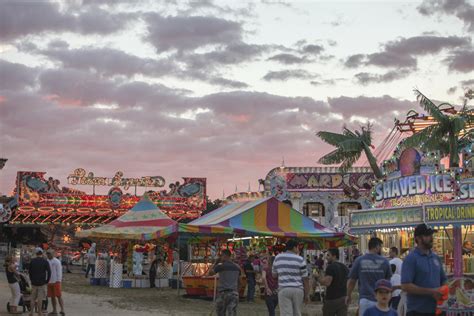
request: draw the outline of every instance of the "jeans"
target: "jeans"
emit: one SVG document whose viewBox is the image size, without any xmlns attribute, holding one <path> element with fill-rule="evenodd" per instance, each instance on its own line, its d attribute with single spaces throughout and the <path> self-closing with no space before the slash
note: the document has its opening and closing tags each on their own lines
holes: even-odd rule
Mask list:
<svg viewBox="0 0 474 316">
<path fill-rule="evenodd" d="M 376 305 L 376 302 L 363 298 L 359 300 L 359 316 L 363 316 L 366 310 Z"/>
<path fill-rule="evenodd" d="M 401 296 L 394 296 L 396 297 L 392 297 L 390 304 L 392 309 L 394 309 L 396 311 L 398 310 L 398 306 L 400 302 Z"/>
<path fill-rule="evenodd" d="M 256 283 L 256 280 L 252 278 L 248 278 L 247 281 L 247 302 L 255 301 L 254 300 Z"/>
<path fill-rule="evenodd" d="M 91 277 L 94 277 L 95 273 L 95 264 L 88 264 L 86 271 L 86 273 L 85 277 L 87 278 L 89 274 L 89 271 L 91 271 Z"/>
<path fill-rule="evenodd" d="M 218 293 L 216 300 L 216 308 L 217 316 L 237 316 L 237 307 L 239 300 L 239 295 L 237 292 L 233 291 L 223 291 Z"/>
<path fill-rule="evenodd" d="M 268 310 L 269 316 L 275 316 L 275 310 L 278 305 L 278 294 L 275 294 L 271 295 L 266 295 L 265 298 L 265 302 Z"/>
<path fill-rule="evenodd" d="M 326 300 L 324 301 L 323 310 L 323 316 L 347 316 L 348 314 L 348 307 L 345 302 L 346 298 L 345 296 L 340 298 L 331 300 Z"/>
<path fill-rule="evenodd" d="M 437 314 L 433 313 L 421 313 L 413 311 L 407 312 L 406 316 L 434 316 Z"/>
<path fill-rule="evenodd" d="M 280 289 L 278 294 L 278 298 L 280 309 L 280 316 L 301 316 L 301 311 L 303 303 L 304 295 L 303 289 L 299 288 L 293 288 L 289 287 Z"/>
</svg>

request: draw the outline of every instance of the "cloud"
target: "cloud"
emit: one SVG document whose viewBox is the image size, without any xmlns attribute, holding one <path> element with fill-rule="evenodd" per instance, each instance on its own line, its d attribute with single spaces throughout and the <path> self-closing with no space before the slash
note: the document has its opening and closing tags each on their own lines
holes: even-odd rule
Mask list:
<svg viewBox="0 0 474 316">
<path fill-rule="evenodd" d="M 68 49 L 65 42 L 51 42 L 48 50 L 43 50 L 37 51 L 53 60 L 60 61 L 63 67 L 86 70 L 91 69 L 104 76 L 123 75 L 130 77 L 136 74 L 141 74 L 154 77 L 158 77 L 173 74 L 177 72 L 177 67 L 172 60 L 167 59 L 143 58 L 128 54 L 120 50 L 109 48 L 96 48 L 92 47 L 76 49 Z"/>
<path fill-rule="evenodd" d="M 186 64 L 189 69 L 213 70 L 217 66 L 234 65 L 253 60 L 264 53 L 274 48 L 272 46 L 268 45 L 249 44 L 242 42 L 233 43 L 221 48 L 216 49 L 212 51 L 204 53 L 192 53 L 181 55 L 176 57 Z"/>
<path fill-rule="evenodd" d="M 454 87 L 450 87 L 447 91 L 448 92 L 446 93 L 451 95 L 455 93 L 457 89 L 457 88 L 456 86 L 452 86 Z"/>
<path fill-rule="evenodd" d="M 310 45 L 304 45 L 306 46 L 302 47 L 302 52 L 306 53 L 315 54 L 319 54 L 324 51 L 324 47 L 320 45 L 308 44 Z"/>
<path fill-rule="evenodd" d="M 383 74 L 375 74 L 364 72 L 359 73 L 355 75 L 355 77 L 358 83 L 363 85 L 367 85 L 371 83 L 383 83 L 390 82 L 407 77 L 411 72 L 407 69 L 402 69 L 400 70 L 391 70 Z"/>
<path fill-rule="evenodd" d="M 59 3 L 46 2 L 0 1 L 0 39 L 6 41 L 10 41 L 23 36 L 31 34 L 40 34 L 44 32 L 49 32 L 56 33 L 68 31 L 84 34 L 108 34 L 116 32 L 123 28 L 131 20 L 132 14 L 114 14 L 96 7 L 75 14 L 65 11 L 60 11 Z"/>
<path fill-rule="evenodd" d="M 464 22 L 469 31 L 474 32 L 474 6 L 466 0 L 424 0 L 422 4 L 418 8 L 418 12 L 423 15 L 430 16 L 437 13 L 438 14 L 455 15 L 459 19 Z"/>
<path fill-rule="evenodd" d="M 286 53 L 281 53 L 283 54 L 278 54 L 271 57 L 266 60 L 272 61 L 276 61 L 283 64 L 299 64 L 311 62 L 305 57 L 299 57 L 295 55 Z"/>
<path fill-rule="evenodd" d="M 241 42 L 243 30 L 240 23 L 210 16 L 168 16 L 164 17 L 156 13 L 148 13 L 145 18 L 147 25 L 148 33 L 147 38 L 154 47 L 160 52 L 168 51 L 174 49 L 180 51 L 188 51 L 208 45 L 219 44 L 229 44 Z"/>
<path fill-rule="evenodd" d="M 211 78 L 209 81 L 210 83 L 225 87 L 240 89 L 249 87 L 248 84 L 245 83 L 240 81 L 232 80 L 224 78 L 217 77 L 215 78 Z"/>
<path fill-rule="evenodd" d="M 370 65 L 386 68 L 406 68 L 415 69 L 417 65 L 417 57 L 432 54 L 436 54 L 446 49 L 456 49 L 460 47 L 469 47 L 472 40 L 468 37 L 461 37 L 453 36 L 445 37 L 429 35 L 423 35 L 407 38 L 400 38 L 394 41 L 390 41 L 384 44 L 382 51 L 369 54 L 356 54 L 348 57 L 345 62 L 345 66 L 349 68 L 353 68 Z"/>
<path fill-rule="evenodd" d="M 467 80 L 461 81 L 461 85 L 464 87 L 469 87 L 474 86 L 474 79 L 471 79 Z"/>
<path fill-rule="evenodd" d="M 470 50 L 457 50 L 453 52 L 445 59 L 445 63 L 447 63 L 449 71 L 455 71 L 465 73 L 469 72 L 474 71 L 474 50 L 472 49 Z"/>
<path fill-rule="evenodd" d="M 412 108 L 416 108 L 416 103 L 408 100 L 400 100 L 387 95 L 380 97 L 368 97 L 364 96 L 354 97 L 348 97 L 344 96 L 333 98 L 328 98 L 328 102 L 332 111 L 342 114 L 347 119 L 354 115 L 368 117 L 376 120 L 381 123 L 380 119 L 383 119 L 383 122 L 393 122 L 393 117 L 396 116 L 394 112 L 405 113 Z"/>
<path fill-rule="evenodd" d="M 275 81 L 273 80 L 285 81 L 289 79 L 311 79 L 318 78 L 319 76 L 302 69 L 293 69 L 293 70 L 271 71 L 268 72 L 262 79 L 266 80 L 267 81 Z"/>
<path fill-rule="evenodd" d="M 15 63 L 11 63 L 7 61 L 0 59 L 0 90 L 10 90 L 23 89 L 34 85 L 37 74 L 36 69 L 28 67 L 22 64 Z"/>
</svg>

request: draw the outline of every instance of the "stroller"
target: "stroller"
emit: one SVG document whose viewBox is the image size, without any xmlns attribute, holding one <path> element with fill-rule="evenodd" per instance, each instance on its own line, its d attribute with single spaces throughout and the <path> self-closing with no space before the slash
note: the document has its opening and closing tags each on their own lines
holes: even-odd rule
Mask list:
<svg viewBox="0 0 474 316">
<path fill-rule="evenodd" d="M 28 275 L 24 273 L 20 273 L 19 276 L 19 281 L 20 291 L 22 295 L 19 302 L 18 307 L 22 307 L 23 308 L 23 312 L 26 312 L 31 310 L 31 290 L 32 292 L 31 282 Z M 42 310 L 47 310 L 48 302 L 47 297 L 42 303 Z M 7 306 L 7 312 L 10 312 L 10 304 L 8 301 Z"/>
</svg>

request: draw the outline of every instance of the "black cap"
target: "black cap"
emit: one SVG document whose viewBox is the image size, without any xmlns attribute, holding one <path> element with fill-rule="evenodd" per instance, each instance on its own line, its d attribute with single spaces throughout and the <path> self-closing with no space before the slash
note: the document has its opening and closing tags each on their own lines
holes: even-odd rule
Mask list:
<svg viewBox="0 0 474 316">
<path fill-rule="evenodd" d="M 421 224 L 417 225 L 414 231 L 414 235 L 415 237 L 420 236 L 428 236 L 432 235 L 438 231 L 435 230 L 423 223 L 424 224 Z"/>
</svg>

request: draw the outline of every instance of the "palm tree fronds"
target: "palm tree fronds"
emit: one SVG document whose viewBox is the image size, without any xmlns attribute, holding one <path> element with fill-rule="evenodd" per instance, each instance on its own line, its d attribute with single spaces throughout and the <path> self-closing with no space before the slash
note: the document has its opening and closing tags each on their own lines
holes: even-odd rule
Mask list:
<svg viewBox="0 0 474 316">
<path fill-rule="evenodd" d="M 323 164 L 325 165 L 329 165 L 338 164 L 342 162 L 345 158 L 347 154 L 341 150 L 339 149 L 337 149 L 325 155 L 318 160 L 318 162 Z"/>
<path fill-rule="evenodd" d="M 331 132 L 321 131 L 316 134 L 322 140 L 327 143 L 333 146 L 338 146 L 338 144 L 344 141 L 353 138 L 343 134 L 340 134 Z"/>
<path fill-rule="evenodd" d="M 445 122 L 449 118 L 444 114 L 443 114 L 441 110 L 429 99 L 422 93 L 419 90 L 415 89 L 414 91 L 418 100 L 420 104 L 424 109 L 426 111 L 432 116 L 433 116 L 435 120 L 441 123 L 441 122 Z"/>
</svg>

